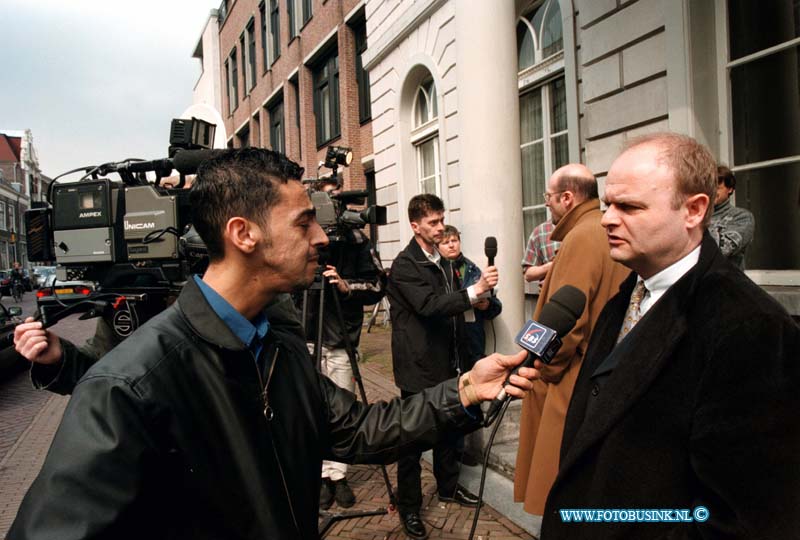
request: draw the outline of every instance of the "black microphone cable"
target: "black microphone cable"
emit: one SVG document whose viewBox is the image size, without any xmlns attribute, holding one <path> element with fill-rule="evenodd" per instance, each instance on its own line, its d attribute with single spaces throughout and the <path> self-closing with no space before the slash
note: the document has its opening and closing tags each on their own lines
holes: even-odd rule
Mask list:
<svg viewBox="0 0 800 540">
<path fill-rule="evenodd" d="M 532 367 L 535 358 L 549 364 L 561 346 L 561 338 L 570 332 L 585 309 L 586 297 L 582 291 L 570 285 L 565 285 L 553 294 L 549 300 L 543 307 L 539 315 L 540 322 L 529 321 L 517 337 L 516 342 L 529 352 L 528 357 L 521 365 L 511 371 L 516 374 L 521 366 Z M 495 423 L 484 451 L 484 461 L 478 495 L 478 501 L 468 539 L 473 540 L 483 502 L 486 476 L 493 443 L 502 420 L 511 402 L 511 397 L 506 394 L 504 388 L 491 403 L 484 422 L 484 428 Z"/>
</svg>

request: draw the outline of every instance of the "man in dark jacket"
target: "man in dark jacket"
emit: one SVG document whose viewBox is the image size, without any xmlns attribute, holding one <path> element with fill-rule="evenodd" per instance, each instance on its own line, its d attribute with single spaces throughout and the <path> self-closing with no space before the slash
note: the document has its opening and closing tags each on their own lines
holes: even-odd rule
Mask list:
<svg viewBox="0 0 800 540">
<path fill-rule="evenodd" d="M 409 201 L 408 214 L 414 236 L 407 247 L 397 255 L 391 268 L 387 294 L 390 300 L 392 325 L 392 353 L 395 382 L 404 397 L 412 396 L 461 372 L 466 359 L 463 332 L 463 313 L 488 295 L 497 282 L 497 269 L 489 267 L 475 284 L 465 289 L 461 288 L 449 261 L 441 256 L 435 246 L 441 241 L 444 229 L 444 203 L 433 194 L 420 194 Z M 416 539 L 428 537 L 419 514 L 422 500 L 420 453 L 409 453 L 398 461 L 398 508 L 406 533 Z M 458 485 L 457 437 L 449 437 L 433 447 L 434 471 L 440 501 L 453 501 L 466 506 L 475 506 L 477 499 Z"/>
<path fill-rule="evenodd" d="M 797 538 L 800 523 L 800 423 L 796 420 L 800 404 L 800 329 L 774 300 L 727 260 L 706 231 L 716 191 L 716 164 L 708 149 L 687 136 L 656 133 L 633 141 L 611 166 L 606 181 L 604 198 L 608 208 L 601 222 L 607 232 L 611 257 L 634 271 L 601 313 L 592 335 L 567 413 L 558 475 L 550 491 L 543 518 L 541 539 L 770 539 Z"/>
<path fill-rule="evenodd" d="M 262 311 L 276 295 L 310 285 L 318 259 L 318 250 L 328 239 L 316 222 L 313 207 L 299 180 L 303 170 L 280 154 L 261 149 L 230 150 L 202 165 L 191 195 L 196 227 L 208 247 L 210 264 L 203 278 L 194 277 L 183 289 L 178 300 L 94 365 L 77 384 L 42 470 L 29 491 L 7 536 L 11 540 L 107 538 L 212 538 L 216 539 L 317 538 L 321 459 L 386 463 L 407 452 L 435 443 L 442 432 L 476 425 L 466 407 L 495 396 L 511 368 L 524 360 L 524 353 L 507 358 L 498 354 L 478 362 L 471 372 L 406 401 L 367 407 L 315 371 L 299 335 L 274 328 Z M 529 387 L 534 370 L 522 369 L 505 389 L 519 398 Z M 19 346 L 34 349 L 45 335 Z"/>
</svg>

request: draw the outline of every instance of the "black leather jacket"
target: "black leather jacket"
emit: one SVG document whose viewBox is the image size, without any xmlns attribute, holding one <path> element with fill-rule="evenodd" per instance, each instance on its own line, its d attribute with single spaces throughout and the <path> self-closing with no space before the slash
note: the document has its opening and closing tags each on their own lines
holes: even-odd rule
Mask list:
<svg viewBox="0 0 800 540">
<path fill-rule="evenodd" d="M 65 395 L 71 394 L 81 377 L 100 359 L 118 345 L 121 341 L 106 318 L 100 317 L 97 321 L 95 334 L 79 347 L 69 341 L 62 338 L 60 342 L 63 351 L 61 362 L 51 365 L 32 363 L 30 369 L 30 378 L 33 386 L 38 389 L 45 389 L 58 394 Z M 271 326 L 279 333 L 289 332 L 297 334 L 298 338 L 305 339 L 300 317 L 289 294 L 280 294 L 263 310 Z"/>
<path fill-rule="evenodd" d="M 317 522 L 321 459 L 360 463 L 394 462 L 402 453 L 428 448 L 450 429 L 478 427 L 466 414 L 458 398 L 455 379 L 406 400 L 366 406 L 314 370 L 303 341 L 294 333 L 269 330 L 263 353 L 268 360 L 264 377 L 259 373 L 253 355 L 214 313 L 194 281 L 188 282 L 177 302 L 134 333 L 89 370 L 77 385 L 43 467 L 25 498 L 7 539 L 12 540 L 102 538 L 283 539 L 287 538 L 318 539 Z"/>
</svg>

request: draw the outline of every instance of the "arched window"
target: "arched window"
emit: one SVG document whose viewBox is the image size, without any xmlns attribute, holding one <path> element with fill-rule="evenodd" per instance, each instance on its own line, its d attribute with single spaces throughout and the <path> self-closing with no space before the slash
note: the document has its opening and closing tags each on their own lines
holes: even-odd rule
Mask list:
<svg viewBox="0 0 800 540">
<path fill-rule="evenodd" d="M 520 17 L 517 26 L 518 70 L 523 71 L 547 59 L 563 50 L 563 32 L 561 18 L 561 13 L 558 0 L 546 0 L 528 15 Z"/>
<path fill-rule="evenodd" d="M 413 112 L 413 126 L 411 141 L 415 148 L 417 160 L 417 178 L 420 193 L 431 193 L 441 197 L 441 189 L 440 182 L 441 178 L 439 149 L 438 126 L 438 106 L 435 86 L 433 78 L 429 76 L 420 83 L 415 93 Z"/>
<path fill-rule="evenodd" d="M 524 239 L 526 240 L 534 227 L 549 218 L 543 198 L 547 180 L 554 171 L 569 161 L 565 78 L 563 72 L 563 32 L 561 14 L 558 0 L 544 0 L 534 6 L 532 10 L 519 17 L 517 27 L 518 64 L 520 97 L 520 133 L 523 192 Z"/>
</svg>

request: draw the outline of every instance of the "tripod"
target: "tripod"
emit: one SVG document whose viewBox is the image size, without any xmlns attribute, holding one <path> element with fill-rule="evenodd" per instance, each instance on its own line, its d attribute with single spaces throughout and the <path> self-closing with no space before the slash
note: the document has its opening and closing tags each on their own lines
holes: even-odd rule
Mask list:
<svg viewBox="0 0 800 540">
<path fill-rule="evenodd" d="M 314 348 L 314 352 L 317 369 L 321 371 L 322 351 L 323 322 L 326 294 L 326 289 L 333 300 L 334 310 L 339 327 L 343 329 L 343 340 L 353 374 L 362 403 L 369 404 L 357 360 L 356 353 L 342 314 L 341 304 L 338 293 L 324 278 L 321 274 L 321 268 L 319 268 L 314 281 L 310 289 L 304 292 L 303 301 L 302 320 L 305 327 L 307 319 L 309 296 L 309 290 L 319 290 L 319 296 L 317 319 L 317 330 Z M 389 500 L 388 508 L 366 511 L 350 511 L 330 512 L 320 509 L 319 532 L 321 539 L 333 524 L 342 520 L 360 517 L 384 515 L 396 507 L 396 501 L 385 465 L 380 465 Z"/>
</svg>

